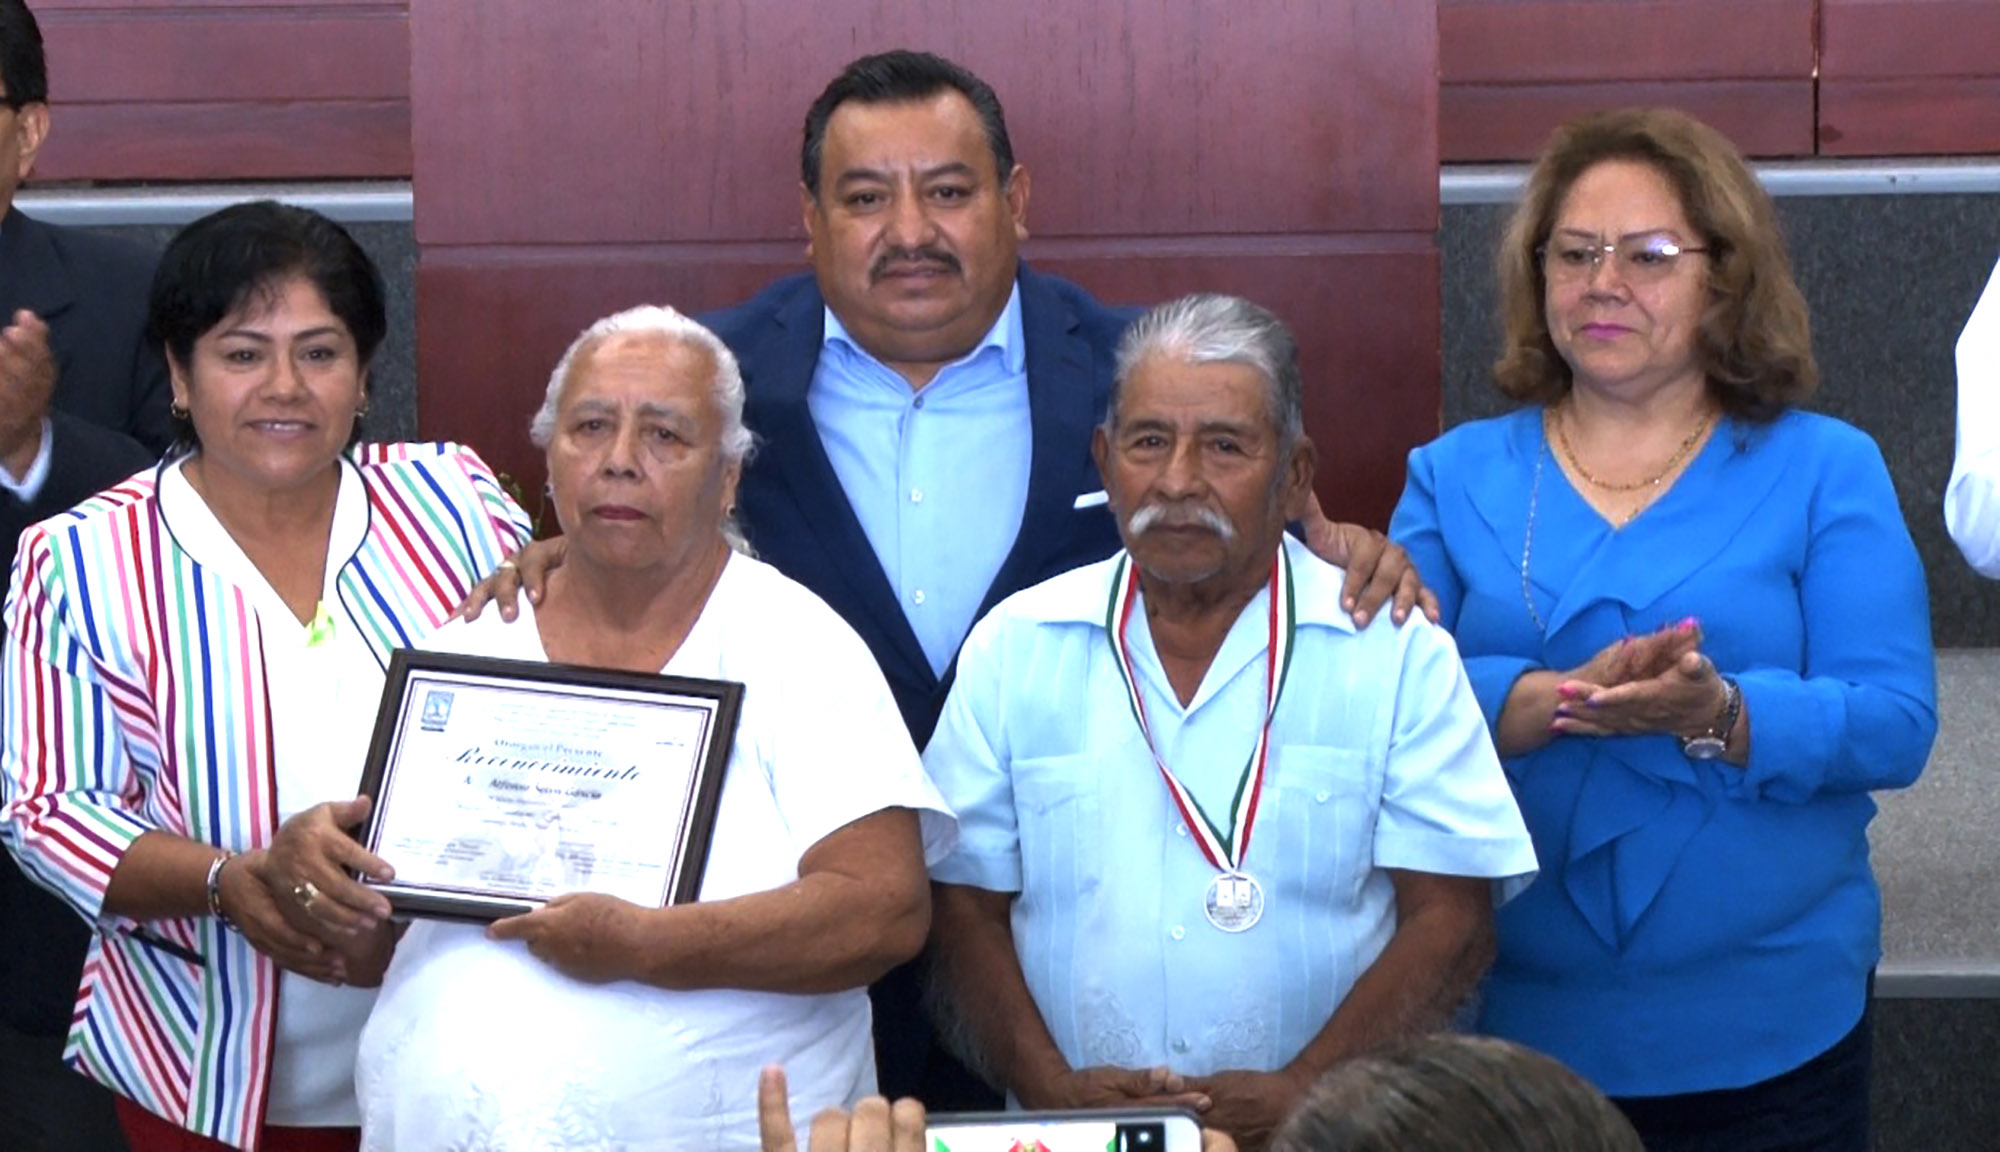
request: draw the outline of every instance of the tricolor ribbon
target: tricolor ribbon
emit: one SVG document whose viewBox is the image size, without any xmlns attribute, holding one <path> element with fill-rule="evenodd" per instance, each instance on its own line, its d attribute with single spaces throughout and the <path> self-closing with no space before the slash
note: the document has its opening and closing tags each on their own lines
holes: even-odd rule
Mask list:
<svg viewBox="0 0 2000 1152">
<path fill-rule="evenodd" d="M 1240 874 L 1255 824 L 1267 765 L 1271 726 L 1289 668 L 1296 621 L 1291 566 L 1282 544 L 1272 563 L 1268 596 L 1266 667 L 1267 710 L 1255 745 L 1241 775 L 1232 801 L 1227 834 L 1216 825 L 1162 759 L 1154 742 L 1139 681 L 1134 671 L 1126 633 L 1139 593 L 1138 573 L 1128 553 L 1121 553 L 1113 572 L 1106 622 L 1115 660 L 1124 682 L 1132 711 L 1155 764 L 1184 821 L 1194 831 L 1198 847 L 1213 866 L 1223 873 Z"/>
</svg>

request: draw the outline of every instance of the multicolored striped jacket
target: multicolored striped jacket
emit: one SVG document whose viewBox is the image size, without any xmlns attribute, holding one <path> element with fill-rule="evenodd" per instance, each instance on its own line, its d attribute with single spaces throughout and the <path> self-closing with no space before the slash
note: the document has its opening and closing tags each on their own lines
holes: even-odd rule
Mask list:
<svg viewBox="0 0 2000 1152">
<path fill-rule="evenodd" d="M 156 473 L 143 473 L 24 533 L 4 614 L 6 633 L 0 652 L 0 836 L 33 878 L 56 892 L 97 928 L 84 970 L 65 1057 L 77 1068 L 152 1111 L 225 1144 L 254 1149 L 265 1106 L 277 1015 L 277 967 L 209 917 L 138 922 L 102 912 L 103 895 L 124 851 L 140 835 L 155 828 L 231 850 L 267 844 L 278 826 L 270 717 L 258 618 L 244 592 L 182 552 L 157 500 Z M 470 587 L 529 537 L 527 520 L 475 453 L 453 444 L 363 444 L 348 453 L 367 493 L 368 528 L 355 554 L 339 558 L 338 593 L 380 660 L 444 623 Z"/>
</svg>

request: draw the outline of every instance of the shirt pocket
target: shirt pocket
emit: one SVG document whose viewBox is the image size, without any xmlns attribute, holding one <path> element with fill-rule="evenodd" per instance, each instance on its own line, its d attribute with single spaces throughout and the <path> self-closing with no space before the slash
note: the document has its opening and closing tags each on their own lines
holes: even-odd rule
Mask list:
<svg viewBox="0 0 2000 1152">
<path fill-rule="evenodd" d="M 1094 892 L 1101 882 L 1102 834 L 1095 767 L 1098 758 L 1085 754 L 1019 759 L 1013 764 L 1013 783 L 1020 848 L 1024 899 L 1043 894 L 1079 896 Z"/>
<path fill-rule="evenodd" d="M 1252 837 L 1252 855 L 1245 868 L 1261 880 L 1266 872 L 1275 894 L 1323 906 L 1331 898 L 1340 906 L 1352 905 L 1373 869 L 1373 844 L 1381 796 L 1379 765 L 1366 751 L 1326 746 L 1287 745 L 1279 749 L 1267 783 L 1268 794 Z"/>
</svg>

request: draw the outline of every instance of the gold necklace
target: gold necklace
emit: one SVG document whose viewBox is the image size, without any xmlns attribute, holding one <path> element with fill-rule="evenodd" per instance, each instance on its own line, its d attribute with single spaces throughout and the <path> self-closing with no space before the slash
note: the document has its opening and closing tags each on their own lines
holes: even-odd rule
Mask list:
<svg viewBox="0 0 2000 1152">
<path fill-rule="evenodd" d="M 1559 412 L 1550 411 L 1548 422 L 1553 426 L 1556 442 L 1565 462 L 1576 475 L 1587 483 L 1603 491 L 1615 493 L 1628 493 L 1658 486 L 1680 466 L 1691 451 L 1713 425 L 1716 416 L 1712 413 L 1706 415 L 1680 444 L 1658 473 L 1648 478 L 1629 483 L 1615 484 L 1599 479 L 1582 465 L 1569 441 Z"/>
</svg>

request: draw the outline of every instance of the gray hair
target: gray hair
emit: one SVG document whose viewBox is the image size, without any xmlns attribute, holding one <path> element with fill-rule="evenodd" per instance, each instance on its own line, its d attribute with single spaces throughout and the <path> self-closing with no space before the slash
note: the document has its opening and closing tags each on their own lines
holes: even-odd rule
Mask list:
<svg viewBox="0 0 2000 1152">
<path fill-rule="evenodd" d="M 1576 1152 L 1643 1152 L 1642 1142 L 1620 1111 L 1580 1076 L 1549 1057 L 1497 1038 L 1433 1033 L 1334 1066 L 1309 1091 L 1271 1141 L 1272 1152 Z"/>
<path fill-rule="evenodd" d="M 1121 396 L 1133 370 L 1150 356 L 1164 355 L 1189 364 L 1234 363 L 1254 368 L 1267 382 L 1270 414 L 1282 448 L 1288 449 L 1304 435 L 1302 385 L 1296 341 L 1274 313 L 1243 298 L 1202 292 L 1158 305 L 1137 319 L 1122 336 L 1116 355 L 1114 385 L 1105 421 L 1107 430 L 1116 426 Z"/>
<path fill-rule="evenodd" d="M 744 422 L 745 388 L 738 361 L 726 344 L 709 329 L 670 306 L 641 305 L 604 317 L 588 327 L 569 345 L 551 373 L 543 404 L 529 423 L 529 437 L 536 447 L 546 450 L 552 442 L 560 403 L 579 360 L 607 338 L 624 334 L 656 335 L 704 349 L 713 357 L 716 367 L 712 393 L 723 420 L 719 446 L 726 464 L 747 461 L 754 447 L 754 437 Z M 754 555 L 731 508 L 726 511 L 722 530 L 733 549 Z"/>
</svg>

